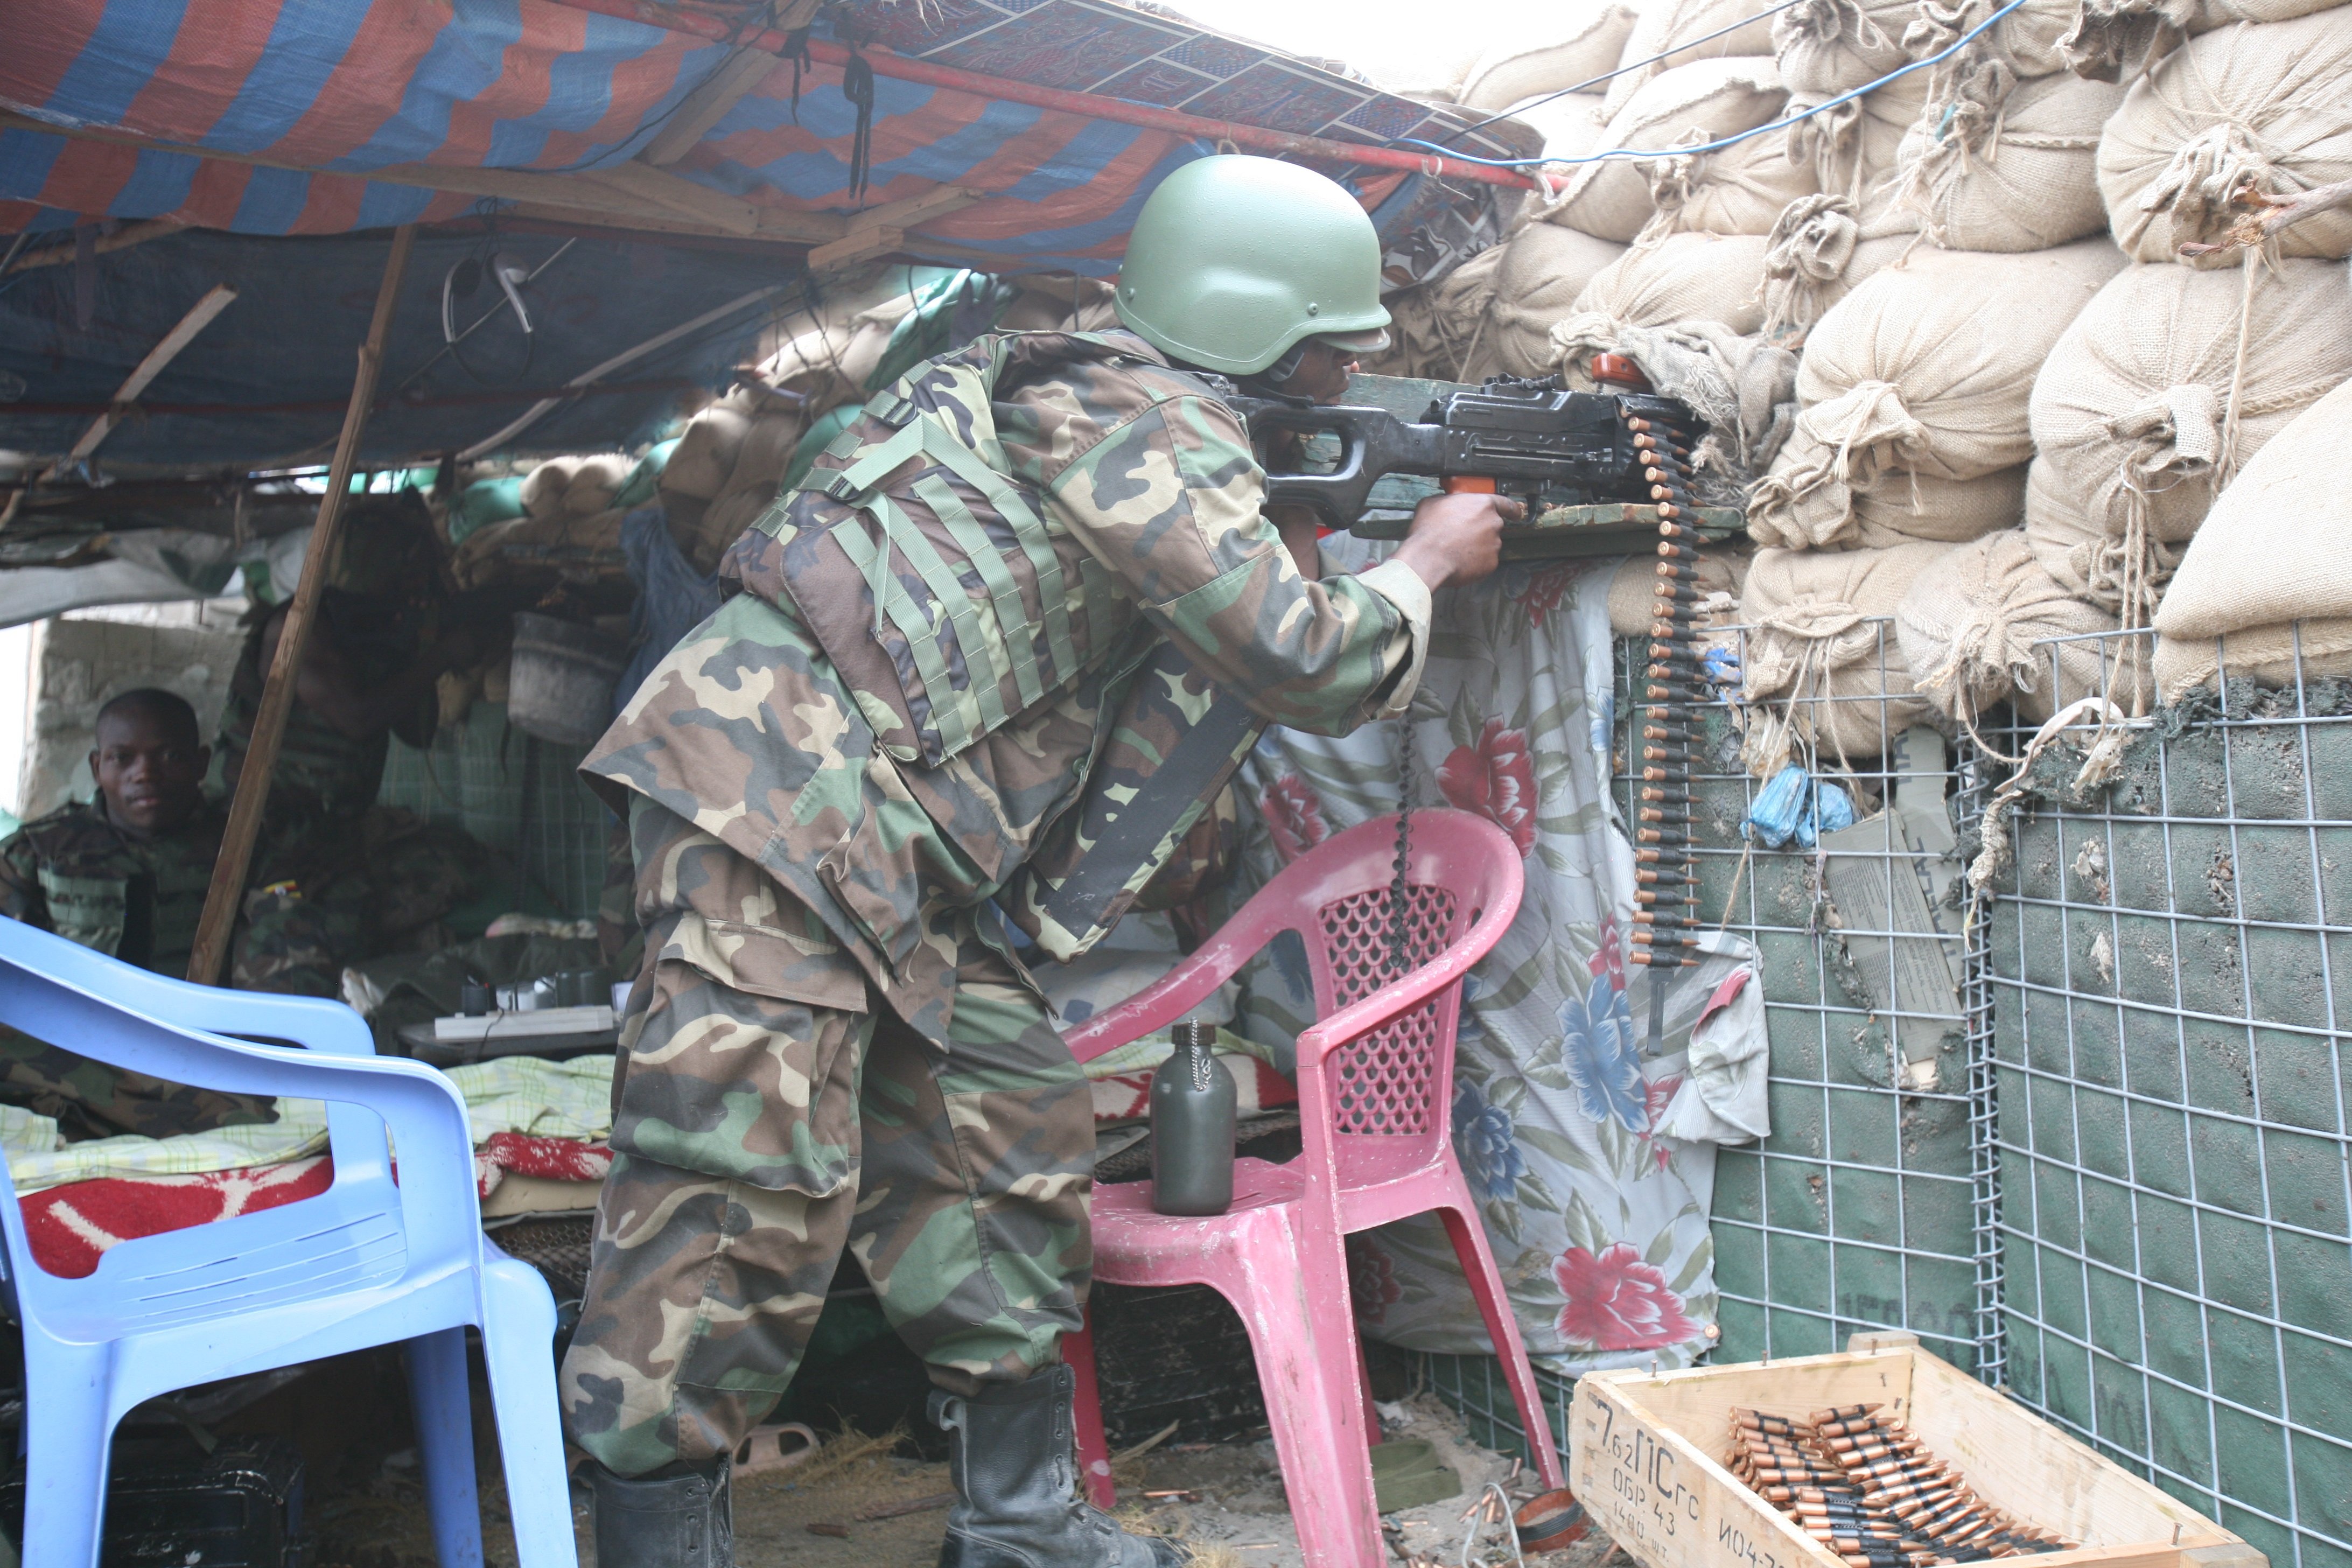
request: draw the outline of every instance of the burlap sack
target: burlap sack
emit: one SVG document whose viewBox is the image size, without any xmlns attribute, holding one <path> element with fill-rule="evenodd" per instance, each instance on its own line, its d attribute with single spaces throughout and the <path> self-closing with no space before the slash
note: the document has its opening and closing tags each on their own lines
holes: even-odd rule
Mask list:
<svg viewBox="0 0 2352 1568">
<path fill-rule="evenodd" d="M 1612 80 L 1608 89 L 1606 110 L 1612 119 L 1650 79 L 1666 71 L 1703 60 L 1740 57 L 1769 57 L 1773 50 L 1770 16 L 1758 16 L 1762 7 L 1745 0 L 1643 0 L 1618 65 L 1631 68 Z M 1724 28 L 1731 28 L 1723 37 L 1686 48 L 1679 47 Z M 1675 51 L 1657 63 L 1633 66 L 1669 50 Z"/>
<path fill-rule="evenodd" d="M 1625 43 L 1637 23 L 1635 10 L 1622 0 L 1585 0 L 1549 8 L 1535 25 L 1517 28 L 1507 41 L 1489 47 L 1472 67 L 1459 88 L 1459 102 L 1489 114 L 1535 96 L 1564 89 L 1608 74 L 1621 62 Z"/>
<path fill-rule="evenodd" d="M 1000 331 L 1111 331 L 1118 327 L 1111 286 L 1104 280 L 1066 275 L 1054 276 L 1024 275 L 1007 279 L 1019 291 L 998 318 Z"/>
<path fill-rule="evenodd" d="M 1869 239 L 1917 232 L 1919 217 L 1895 202 L 1899 154 L 1904 138 L 1925 111 L 1928 89 L 1927 72 L 1914 72 L 1860 98 L 1812 114 L 1789 127 L 1792 158 L 1813 163 L 1819 190 L 1850 199 L 1861 238 Z M 1793 114 L 1832 95 L 1792 92 L 1784 113 Z"/>
<path fill-rule="evenodd" d="M 2045 249 L 2098 233 L 2107 224 L 2094 176 L 2101 128 L 2125 96 L 2122 88 L 2062 74 L 2021 81 L 1997 66 L 1969 79 L 1954 101 L 1931 106 L 1927 117 L 1906 135 L 1898 154 L 1898 202 L 1919 216 L 1929 242 L 1951 248 L 1976 251 L 2019 252 Z"/>
<path fill-rule="evenodd" d="M 2352 449 L 2352 382 L 2347 382 L 2298 415 L 2251 459 L 2218 499 L 2186 553 L 2158 613 L 2155 665 L 2159 686 L 2168 702 L 2224 673 L 2279 685 L 2294 684 L 2298 662 L 2305 678 L 2352 675 L 2352 486 L 2345 482 L 2346 454 Z"/>
<path fill-rule="evenodd" d="M 1470 355 L 1475 346 L 1483 355 L 1487 351 L 1479 342 L 1507 247 L 1497 245 L 1474 255 L 1440 279 L 1398 290 L 1383 300 L 1391 315 L 1391 347 L 1362 361 L 1368 374 L 1459 381 L 1484 378 L 1469 374 Z"/>
<path fill-rule="evenodd" d="M 2128 626 L 2148 625 L 2178 548 L 2196 532 L 2221 486 L 2296 416 L 2352 374 L 2352 294 L 2337 264 L 2292 259 L 2245 273 L 2200 271 L 2166 263 L 2133 265 L 2108 281 L 2058 342 L 2035 380 L 2030 411 L 2037 469 L 2029 486 L 2026 529 L 2045 567 L 2079 595 L 2116 612 Z"/>
<path fill-rule="evenodd" d="M 1572 391 L 1601 391 L 1589 374 L 1594 355 L 1610 353 L 1632 361 L 1659 394 L 1680 400 L 1697 416 L 1706 431 L 1692 454 L 1698 499 L 1704 504 L 1742 505 L 1745 489 L 1774 457 L 1793 419 L 1797 357 L 1791 351 L 1755 334 L 1738 334 L 1719 322 L 1687 320 L 1659 327 L 1634 326 L 1591 312 L 1570 317 L 1552 329 L 1551 342 L 1557 374 Z"/>
<path fill-rule="evenodd" d="M 754 495 L 762 505 L 775 497 L 793 453 L 809 423 L 799 412 L 777 400 L 771 400 L 753 417 L 740 447 L 733 473 L 719 500 L 747 493 Z"/>
<path fill-rule="evenodd" d="M 1623 559 L 1610 579 L 1606 600 L 1612 636 L 1647 637 L 1656 619 L 1657 559 L 1642 553 Z M 1730 624 L 1755 552 L 1743 543 L 1706 549 L 1696 558 L 1698 585 L 1708 594 L 1724 595 L 1718 605 L 1702 611 L 1702 620 L 1712 625 Z"/>
<path fill-rule="evenodd" d="M 1743 57 L 1680 65 L 1653 79 L 1611 115 L 1603 141 L 1608 148 L 1657 151 L 1713 142 L 1761 125 L 1778 116 L 1787 96 L 1769 57 Z M 1574 165 L 1557 195 L 1545 201 L 1541 215 L 1549 220 L 1601 238 L 1630 242 L 1642 230 L 1654 210 L 1643 163 L 1629 158 Z"/>
<path fill-rule="evenodd" d="M 1758 776 L 1770 776 L 1790 760 L 1815 749 L 1824 763 L 1843 759 L 1860 763 L 1883 753 L 1885 738 L 1927 717 L 1931 708 L 1916 690 L 1890 618 L 1916 581 L 1933 571 L 1952 546 L 1922 542 L 1885 550 L 1821 552 L 1766 549 L 1759 551 L 1742 589 L 1739 617 L 1748 626 L 1742 700 L 1754 706 L 1744 755 Z"/>
<path fill-rule="evenodd" d="M 1571 93 L 1533 105 L 1514 114 L 1512 119 L 1533 129 L 1542 138 L 1542 156 L 1564 160 L 1580 157 L 1602 146 L 1609 124 L 1601 109 L 1602 100 L 1598 93 Z M 1563 188 L 1574 171 L 1573 165 L 1549 172 L 1555 189 Z"/>
<path fill-rule="evenodd" d="M 1764 333 L 1796 347 L 1827 310 L 1881 268 L 1897 263 L 1913 247 L 1907 237 L 1863 239 L 1850 197 L 1821 195 L 1801 198 L 1784 208 L 1768 235 L 1764 268 Z"/>
<path fill-rule="evenodd" d="M 2059 51 L 2071 70 L 2086 79 L 2109 81 L 2134 80 L 2189 37 L 2239 22 L 2270 23 L 2288 20 L 2341 4 L 2344 0 L 2083 0 L 2072 28 L 2060 39 Z"/>
<path fill-rule="evenodd" d="M 1918 690 L 1940 713 L 1973 728 L 1993 705 L 2010 700 L 2021 718 L 2039 725 L 2060 707 L 2088 695 L 2104 695 L 2129 712 L 2144 708 L 2147 679 L 2145 638 L 2113 638 L 2085 642 L 2051 642 L 2116 630 L 2114 615 L 2074 597 L 2042 568 L 2021 531 L 2011 529 L 1958 546 L 1915 583 L 1895 611 L 1897 638 Z"/>
<path fill-rule="evenodd" d="M 520 491 L 520 499 L 526 515 L 535 517 L 559 516 L 563 510 L 563 493 L 584 459 L 579 457 L 562 456 L 546 459 L 538 465 L 525 477 Z"/>
<path fill-rule="evenodd" d="M 731 396 L 697 413 L 674 448 L 662 474 L 659 487 L 664 493 L 707 500 L 717 497 L 727 485 L 751 418 Z"/>
<path fill-rule="evenodd" d="M 1719 237 L 1702 234 L 1678 234 L 1652 245 L 1631 249 L 1595 274 L 1573 302 L 1572 314 L 1597 313 L 1626 325 L 1661 326 L 1689 320 L 1716 321 L 1744 335 L 1759 331 L 1762 323 L 1761 282 L 1766 238 L 1759 236 Z"/>
<path fill-rule="evenodd" d="M 1773 54 L 1791 93 L 1830 96 L 1866 85 L 1907 61 L 1901 39 L 1916 9 L 1916 0 L 1799 0 L 1795 5 L 1772 18 Z"/>
<path fill-rule="evenodd" d="M 1843 543 L 1853 526 L 1853 493 L 1880 489 L 1894 469 L 1961 481 L 2019 465 L 2032 456 L 2028 407 L 2035 374 L 2073 318 L 2123 261 L 2102 238 L 2020 258 L 1927 249 L 1866 280 L 1824 315 L 1807 340 L 1797 386 L 1801 413 L 1774 468 L 1752 494 L 1748 525 L 1760 541 L 1820 547 Z"/>
<path fill-rule="evenodd" d="M 2068 68 L 2059 42 L 2073 26 L 2081 0 L 2029 0 L 1999 20 L 1948 61 L 1916 76 L 1968 75 L 1991 61 L 2004 65 L 2020 79 L 2048 76 Z M 1920 0 L 1903 37 L 1909 57 L 1919 60 L 1941 52 L 2002 9 L 2008 0 Z M 1939 79 L 1937 91 L 1949 100 L 1944 82 Z"/>
<path fill-rule="evenodd" d="M 2021 521 L 2027 468 L 2022 465 L 1958 481 L 1902 470 L 1889 470 L 1874 487 L 1853 493 L 1853 523 L 1841 543 L 1851 548 L 1877 549 L 1919 541 L 1961 542 L 2003 530 L 2014 530 Z"/>
<path fill-rule="evenodd" d="M 2098 184 L 2118 244 L 2139 261 L 2179 261 L 2182 243 L 2218 241 L 2235 218 L 2228 197 L 2242 187 L 2273 195 L 2291 194 L 2352 178 L 2352 10 L 2338 8 L 2290 20 L 2210 32 L 2174 52 L 2134 85 L 2105 129 L 2096 159 Z M 2352 210 L 2338 207 L 2287 227 L 2274 242 L 2281 255 L 2337 258 L 2352 255 Z M 2192 258 L 2191 265 L 2233 266 L 2233 255 Z"/>
<path fill-rule="evenodd" d="M 634 466 L 634 460 L 617 453 L 550 458 L 534 468 L 523 483 L 520 498 L 527 515 L 537 517 L 590 517 L 608 510 L 613 497 Z"/>
<path fill-rule="evenodd" d="M 1724 149 L 1641 164 L 1649 181 L 1654 213 L 1636 240 L 1644 244 L 1679 231 L 1725 235 L 1769 235 L 1790 204 L 1818 194 L 1813 163 L 1791 158 L 1786 130 L 1759 135 Z"/>
<path fill-rule="evenodd" d="M 1529 224 L 1503 246 L 1484 321 L 1474 331 L 1464 370 L 1473 380 L 1497 374 L 1537 375 L 1549 374 L 1553 363 L 1549 336 L 1553 326 L 1574 312 L 1591 282 L 1628 255 L 1624 247 L 1553 224 Z"/>
</svg>

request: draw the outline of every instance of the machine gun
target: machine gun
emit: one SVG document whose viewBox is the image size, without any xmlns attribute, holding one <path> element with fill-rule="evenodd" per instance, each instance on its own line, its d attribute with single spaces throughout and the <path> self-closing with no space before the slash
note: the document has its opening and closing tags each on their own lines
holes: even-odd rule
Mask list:
<svg viewBox="0 0 2352 1568">
<path fill-rule="evenodd" d="M 1221 398 L 1243 418 L 1263 454 L 1278 436 L 1295 437 L 1310 470 L 1268 473 L 1267 502 L 1308 506 L 1324 525 L 1373 538 L 1402 538 L 1415 500 L 1437 489 L 1505 493 L 1528 502 L 1528 520 L 1505 530 L 1505 559 L 1622 553 L 1654 545 L 1660 518 L 1635 433 L 1648 428 L 1687 450 L 1699 423 L 1685 405 L 1644 389 L 1585 393 L 1566 390 L 1556 378 L 1495 377 L 1478 387 L 1359 375 L 1349 390 L 1366 403 L 1327 406 L 1281 399 L 1227 394 Z M 1706 538 L 1738 532 L 1743 520 L 1734 509 L 1695 508 L 1685 518 Z M 1639 374 L 1605 355 L 1599 367 L 1621 384 Z M 1418 420 L 1402 417 L 1401 409 L 1423 405 Z"/>
</svg>

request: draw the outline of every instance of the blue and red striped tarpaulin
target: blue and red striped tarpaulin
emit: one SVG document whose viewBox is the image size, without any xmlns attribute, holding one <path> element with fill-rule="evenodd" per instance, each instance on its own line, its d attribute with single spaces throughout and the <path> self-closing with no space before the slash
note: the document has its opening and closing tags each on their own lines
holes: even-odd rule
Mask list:
<svg viewBox="0 0 2352 1568">
<path fill-rule="evenodd" d="M 628 161 L 731 52 L 728 43 L 542 0 L 47 0 L 18 16 L 0 61 L 0 100 L 16 112 L 0 132 L 0 230 L 65 227 L 94 217 L 164 218 L 252 235 L 321 234 L 457 216 L 491 203 L 368 175 L 403 165 L 570 173 Z M 1006 270 L 1067 267 L 1100 274 L 1114 268 L 1136 207 L 1169 169 L 1215 148 L 1193 135 L 880 75 L 874 84 L 870 190 L 854 195 L 850 174 L 857 114 L 844 95 L 837 64 L 778 65 L 669 170 L 766 213 L 852 212 L 950 183 L 986 194 L 981 204 L 929 221 L 906 248 Z M 816 34 L 1017 82 L 1095 93 L 1255 126 L 1367 143 L 1462 123 L 1315 65 L 1107 0 L 860 0 L 820 16 Z M 1350 181 L 1396 247 L 1440 216 L 1471 240 L 1492 232 L 1493 193 L 1396 170 L 1357 170 Z M 127 132 L 170 148 L 76 138 L 75 129 Z M 1474 134 L 1460 144 L 1491 153 L 1506 145 Z"/>
</svg>

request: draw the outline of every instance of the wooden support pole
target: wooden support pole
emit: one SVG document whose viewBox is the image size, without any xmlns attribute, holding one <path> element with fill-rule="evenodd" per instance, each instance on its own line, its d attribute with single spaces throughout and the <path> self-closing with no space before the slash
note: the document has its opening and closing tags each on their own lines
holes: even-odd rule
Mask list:
<svg viewBox="0 0 2352 1568">
<path fill-rule="evenodd" d="M 279 632 L 195 938 L 188 978 L 199 984 L 218 984 L 294 694 L 297 672 L 335 551 L 357 451 L 372 407 L 394 307 L 415 238 L 413 224 L 395 230 L 366 339 L 359 350 L 355 381 L 299 576 Z"/>
<path fill-rule="evenodd" d="M 142 396 L 148 386 L 238 295 L 235 288 L 222 283 L 209 290 L 142 361 L 118 389 L 112 400 L 114 409 L 99 416 L 66 456 L 55 464 L 55 476 L 60 478 L 77 463 L 89 457 L 111 432 L 125 411 Z"/>
</svg>

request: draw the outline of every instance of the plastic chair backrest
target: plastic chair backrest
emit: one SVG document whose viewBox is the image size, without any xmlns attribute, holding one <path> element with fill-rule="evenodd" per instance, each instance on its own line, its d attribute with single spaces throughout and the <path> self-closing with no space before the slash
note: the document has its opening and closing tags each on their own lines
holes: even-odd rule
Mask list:
<svg viewBox="0 0 2352 1568">
<path fill-rule="evenodd" d="M 340 1002 L 209 988 L 157 975 L 16 921 L 0 919 L 0 1023 L 99 1061 L 171 1081 L 250 1094 L 326 1100 L 336 1180 L 329 1194 L 279 1208 L 117 1244 L 87 1280 L 48 1275 L 34 1262 L 16 1193 L 0 1161 L 0 1229 L 20 1310 L 32 1320 L 45 1315 L 106 1316 L 111 1280 L 152 1256 L 205 1249 L 233 1252 L 244 1232 L 262 1223 L 278 1231 L 311 1204 L 350 1208 L 371 1200 L 400 1218 L 405 1252 L 402 1279 L 425 1278 L 479 1264 L 482 1254 L 469 1127 L 463 1100 L 445 1076 L 420 1063 L 375 1057 L 366 1024 Z M 387 1132 L 402 1154 L 401 1180 L 394 1184 L 386 1148 Z M 306 1048 L 295 1051 L 232 1036 L 286 1040 Z"/>
</svg>

